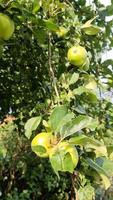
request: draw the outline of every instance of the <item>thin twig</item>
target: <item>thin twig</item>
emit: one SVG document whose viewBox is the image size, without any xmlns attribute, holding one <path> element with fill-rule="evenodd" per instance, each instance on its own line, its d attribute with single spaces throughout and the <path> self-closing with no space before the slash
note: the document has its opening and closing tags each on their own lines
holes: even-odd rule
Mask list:
<svg viewBox="0 0 113 200">
<path fill-rule="evenodd" d="M 73 7 L 72 3 L 68 0 L 65 0 L 65 2 L 73 8 Z"/>
<path fill-rule="evenodd" d="M 57 97 L 59 98 L 59 95 L 56 83 L 54 71 L 52 67 L 52 56 L 51 43 L 51 33 L 49 33 L 48 40 L 49 38 L 48 43 L 48 59 L 50 72 L 52 79 L 52 83 Z"/>
<path fill-rule="evenodd" d="M 5 7 L 3 8 L 7 9 L 11 4 L 12 2 L 13 4 L 14 0 L 10 0 L 5 4 L 4 5 Z"/>
</svg>

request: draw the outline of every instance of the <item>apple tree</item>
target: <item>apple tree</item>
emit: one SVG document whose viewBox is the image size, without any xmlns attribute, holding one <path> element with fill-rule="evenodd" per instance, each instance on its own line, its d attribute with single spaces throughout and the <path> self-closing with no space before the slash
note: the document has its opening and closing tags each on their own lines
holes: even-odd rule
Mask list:
<svg viewBox="0 0 113 200">
<path fill-rule="evenodd" d="M 44 166 L 48 161 L 51 165 L 51 169 L 55 174 L 56 180 L 59 181 L 62 174 L 68 174 L 72 185 L 71 194 L 67 194 L 67 198 L 84 200 L 86 199 L 91 200 L 99 198 L 100 193 L 107 196 L 107 190 L 111 187 L 113 172 L 113 153 L 112 130 L 113 107 L 111 98 L 106 97 L 105 93 L 112 94 L 112 66 L 113 62 L 111 59 L 102 62 L 101 56 L 104 51 L 109 49 L 113 46 L 112 37 L 112 31 L 110 28 L 113 22 L 106 22 L 106 16 L 111 15 L 111 6 L 106 8 L 98 1 L 93 2 L 92 6 L 87 6 L 86 1 L 73 1 L 67 0 L 63 1 L 57 0 L 34 0 L 30 1 L 24 0 L 19 1 L 1 1 L 0 28 L 1 61 L 3 80 L 1 84 L 3 91 L 1 94 L 3 99 L 8 98 L 8 101 L 4 100 L 1 103 L 1 111 L 2 117 L 9 112 L 16 116 L 19 129 L 21 133 L 25 133 L 26 141 L 31 147 L 30 148 L 36 155 L 35 160 L 41 157 L 45 161 Z M 5 83 L 6 76 L 8 80 Z"/>
</svg>

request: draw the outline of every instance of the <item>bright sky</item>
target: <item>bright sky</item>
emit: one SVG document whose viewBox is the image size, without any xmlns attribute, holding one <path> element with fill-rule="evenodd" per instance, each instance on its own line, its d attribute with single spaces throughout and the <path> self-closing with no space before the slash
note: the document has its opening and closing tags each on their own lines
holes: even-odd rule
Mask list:
<svg viewBox="0 0 113 200">
<path fill-rule="evenodd" d="M 100 2 L 106 6 L 111 4 L 111 0 L 99 0 Z M 87 4 L 89 5 L 92 4 L 92 0 L 87 0 Z"/>
<path fill-rule="evenodd" d="M 99 0 L 100 2 L 106 6 L 111 4 L 111 0 Z"/>
</svg>

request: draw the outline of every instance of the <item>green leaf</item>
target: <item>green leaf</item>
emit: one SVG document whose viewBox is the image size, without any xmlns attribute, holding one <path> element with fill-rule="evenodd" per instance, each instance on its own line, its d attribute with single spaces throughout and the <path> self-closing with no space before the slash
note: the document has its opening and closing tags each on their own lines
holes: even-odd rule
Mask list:
<svg viewBox="0 0 113 200">
<path fill-rule="evenodd" d="M 53 131 L 56 131 L 58 129 L 56 128 L 60 129 L 58 128 L 60 125 L 61 121 L 66 115 L 67 113 L 68 115 L 68 110 L 67 106 L 57 106 L 53 111 L 50 117 L 49 122 L 50 125 Z"/>
<path fill-rule="evenodd" d="M 83 187 L 80 187 L 79 191 L 78 189 L 78 194 L 79 200 L 91 200 L 95 199 L 95 192 L 94 188 L 90 185 L 87 185 Z"/>
<path fill-rule="evenodd" d="M 107 151 L 107 149 L 105 145 L 100 146 L 102 147 L 95 147 L 94 146 L 95 150 L 96 157 L 104 156 L 107 157 L 108 156 Z"/>
<path fill-rule="evenodd" d="M 94 104 L 98 102 L 97 101 L 98 99 L 96 94 L 92 92 L 89 91 L 89 93 L 88 91 L 86 95 L 89 101 Z"/>
<path fill-rule="evenodd" d="M 51 31 L 57 32 L 58 30 L 59 32 L 59 26 L 54 23 L 52 19 L 47 19 L 49 20 L 44 20 L 45 24 L 48 30 L 49 29 Z"/>
<path fill-rule="evenodd" d="M 96 16 L 91 19 L 85 22 L 85 24 L 81 27 L 86 27 L 90 26 L 93 21 L 98 17 Z"/>
<path fill-rule="evenodd" d="M 113 4 L 108 6 L 107 5 L 106 10 L 107 12 L 107 16 L 109 16 L 113 15 Z"/>
<path fill-rule="evenodd" d="M 79 78 L 79 74 L 77 73 L 73 73 L 69 81 L 69 85 L 73 84 L 77 82 Z"/>
<path fill-rule="evenodd" d="M 83 146 L 92 145 L 99 147 L 97 146 L 102 146 L 102 144 L 98 141 L 90 137 L 83 135 L 79 135 L 77 136 L 76 136 L 70 139 L 69 141 L 71 144 Z"/>
<path fill-rule="evenodd" d="M 73 94 L 76 95 L 83 95 L 81 94 L 85 93 L 88 100 L 92 103 L 96 103 L 98 99 L 96 93 L 94 93 L 92 89 L 85 88 L 87 87 L 85 86 L 81 86 L 73 90 Z M 91 86 L 90 85 L 90 87 L 91 87 Z"/>
<path fill-rule="evenodd" d="M 39 117 L 34 117 L 28 120 L 25 125 L 25 136 L 29 139 L 31 137 L 32 133 L 32 131 L 36 130 L 39 125 L 41 121 L 41 116 L 37 116 Z"/>
<path fill-rule="evenodd" d="M 100 142 L 99 141 L 85 135 L 77 135 L 79 136 L 72 137 L 69 141 L 71 144 L 83 146 L 87 149 L 86 150 L 90 148 L 90 149 L 94 149 L 94 151 L 97 157 L 98 156 L 107 156 L 107 151 L 106 146 L 105 146 Z"/>
<path fill-rule="evenodd" d="M 105 174 L 103 175 L 108 176 L 107 172 L 103 169 L 105 168 L 102 168 L 99 164 L 95 162 L 91 159 L 90 158 L 86 158 L 85 160 L 89 165 L 89 166 L 95 170 L 100 174 Z"/>
<path fill-rule="evenodd" d="M 42 4 L 42 0 L 34 0 L 33 5 L 33 13 L 35 14 L 40 8 Z"/>
<path fill-rule="evenodd" d="M 79 113 L 80 114 L 86 114 L 86 112 L 85 108 L 79 105 L 76 107 L 75 106 L 75 111 Z"/>
<path fill-rule="evenodd" d="M 107 151 L 109 156 L 113 151 L 113 145 L 109 145 L 108 147 L 107 145 Z"/>
<path fill-rule="evenodd" d="M 44 44 L 46 40 L 46 36 L 47 32 L 44 28 L 39 28 L 41 29 L 37 28 L 39 29 L 35 31 L 34 34 L 37 39 L 39 44 Z"/>
<path fill-rule="evenodd" d="M 90 90 L 95 90 L 97 88 L 97 84 L 95 80 L 93 79 L 91 80 L 89 80 L 88 83 L 85 84 L 85 88 L 89 89 Z M 87 76 L 86 75 L 86 77 L 87 77 Z"/>
<path fill-rule="evenodd" d="M 83 93 L 88 91 L 88 89 L 83 86 L 81 86 L 73 90 L 73 94 L 77 95 L 81 95 Z"/>
<path fill-rule="evenodd" d="M 104 160 L 102 160 L 107 158 L 104 157 L 99 157 L 101 158 L 97 158 L 95 163 L 92 159 L 88 158 L 87 157 L 84 161 L 88 163 L 90 167 L 97 171 L 97 172 L 100 176 L 102 180 L 103 184 L 106 190 L 107 189 L 109 188 L 111 184 L 109 178 L 108 179 L 109 175 L 109 174 L 107 170 L 109 169 L 107 168 L 105 168 L 103 164 L 104 162 Z M 112 169 L 113 172 L 113 166 L 111 167 Z M 111 174 L 110 174 L 111 176 L 113 175 Z"/>
<path fill-rule="evenodd" d="M 113 175 L 113 161 L 111 161 L 108 159 L 104 157 L 99 157 L 96 159 L 96 163 L 104 169 L 104 170 L 107 174 L 107 176 L 103 174 L 100 173 L 99 175 L 101 176 L 103 183 L 105 187 L 105 189 L 108 189 L 109 188 L 111 184 L 109 178 L 107 177 L 112 177 Z"/>
<path fill-rule="evenodd" d="M 94 131 L 99 125 L 99 121 L 97 117 L 96 119 L 92 119 L 87 127 L 88 128 L 92 131 Z"/>
<path fill-rule="evenodd" d="M 35 152 L 38 152 L 38 154 L 42 154 L 42 155 L 46 153 L 47 152 L 46 148 L 42 147 L 44 146 L 39 145 L 37 146 L 32 146 L 32 150 Z"/>
<path fill-rule="evenodd" d="M 82 28 L 85 33 L 85 34 L 90 35 L 94 35 L 98 34 L 101 30 L 98 26 L 90 25 L 91 26 Z"/>
<path fill-rule="evenodd" d="M 57 175 L 58 175 L 59 170 L 60 171 L 64 172 L 69 171 L 67 172 L 73 173 L 75 166 L 75 164 L 72 159 L 70 152 L 68 152 L 64 149 L 58 149 L 56 148 L 53 153 L 49 155 L 49 157 L 52 167 Z"/>
<path fill-rule="evenodd" d="M 109 177 L 113 176 L 113 161 L 110 160 L 105 157 L 99 157 L 96 159 L 96 163 L 98 163 L 106 172 Z"/>
<path fill-rule="evenodd" d="M 61 128 L 60 133 L 62 137 L 62 139 L 63 139 L 69 136 L 74 134 L 74 133 L 78 132 L 82 129 L 87 127 L 91 121 L 93 119 L 87 116 L 80 116 L 72 120 L 66 124 Z"/>
<path fill-rule="evenodd" d="M 63 162 L 64 167 L 64 171 L 69 171 L 67 172 L 73 173 L 75 166 L 73 162 L 72 163 L 72 158 L 69 152 L 68 151 L 64 157 Z"/>
<path fill-rule="evenodd" d="M 6 154 L 7 154 L 7 150 L 3 144 L 1 142 L 0 144 L 0 158 L 3 157 L 1 158 L 5 158 Z"/>
<path fill-rule="evenodd" d="M 57 151 L 55 152 L 50 156 L 49 157 L 50 162 L 52 166 L 52 167 L 57 175 L 58 177 L 58 171 L 62 171 L 63 166 L 62 162 L 63 164 L 63 159 L 62 161 L 63 157 L 61 154 L 61 152 Z"/>
<path fill-rule="evenodd" d="M 109 178 L 103 174 L 98 174 L 100 175 L 104 186 L 106 190 L 111 186 L 111 184 Z"/>
<path fill-rule="evenodd" d="M 91 20 L 89 20 L 81 27 L 86 34 L 89 35 L 94 35 L 98 34 L 101 30 L 100 27 L 96 26 L 91 24 L 94 20 L 96 17 L 92 18 Z"/>
<path fill-rule="evenodd" d="M 65 115 L 59 123 L 57 127 L 56 132 L 60 132 L 61 128 L 67 123 L 72 120 L 75 116 L 74 113 L 69 113 Z"/>
</svg>

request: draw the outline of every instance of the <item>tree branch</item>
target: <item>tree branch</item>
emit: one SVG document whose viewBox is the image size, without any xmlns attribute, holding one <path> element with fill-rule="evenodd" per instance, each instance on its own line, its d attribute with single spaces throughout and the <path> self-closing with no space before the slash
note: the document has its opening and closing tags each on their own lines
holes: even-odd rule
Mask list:
<svg viewBox="0 0 113 200">
<path fill-rule="evenodd" d="M 48 40 L 48 60 L 50 72 L 51 80 L 53 86 L 57 97 L 59 98 L 59 95 L 56 83 L 54 71 L 52 67 L 52 55 L 51 42 L 51 33 L 49 33 Z"/>
</svg>

